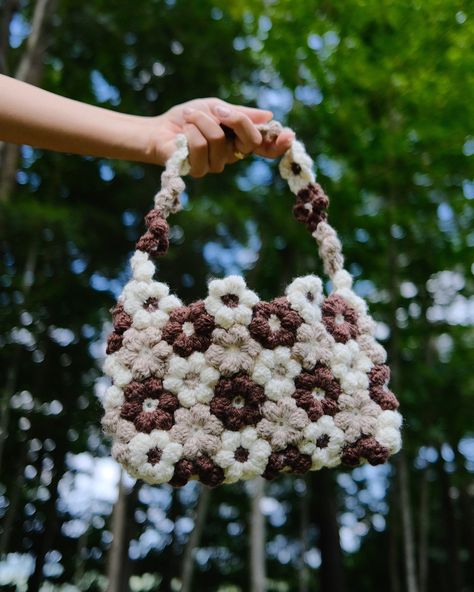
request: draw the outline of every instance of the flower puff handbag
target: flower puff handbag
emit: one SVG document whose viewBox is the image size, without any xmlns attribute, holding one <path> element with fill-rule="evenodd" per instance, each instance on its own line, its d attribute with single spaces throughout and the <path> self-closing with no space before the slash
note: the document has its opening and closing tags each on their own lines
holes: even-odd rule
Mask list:
<svg viewBox="0 0 474 592">
<path fill-rule="evenodd" d="M 295 139 L 280 161 L 279 172 L 297 198 L 292 215 L 306 226 L 315 240 L 333 291 L 325 296 L 321 279 L 314 274 L 294 278 L 282 296 L 263 302 L 238 274 L 209 280 L 207 296 L 186 306 L 163 282 L 156 281 L 153 259 L 167 253 L 169 236 L 168 215 L 181 209 L 179 195 L 186 188 L 181 177 L 190 171 L 185 135 L 179 134 L 176 141 L 177 148 L 161 176 L 162 187 L 155 197 L 155 206 L 145 217 L 147 230 L 138 241 L 131 262 L 132 277 L 124 287 L 112 312 L 114 330 L 108 339 L 104 370 L 113 380 L 103 399 L 104 412 L 101 422 L 104 432 L 112 437 L 112 455 L 132 476 L 153 484 L 168 483 L 177 488 L 194 478 L 210 487 L 260 476 L 270 480 L 285 472 L 300 474 L 326 467 L 383 463 L 401 448 L 402 419 L 396 397 L 388 388 L 389 374 L 385 350 L 374 338 L 375 323 L 368 313 L 366 303 L 352 289 L 352 276 L 344 269 L 340 243 L 335 231 L 327 222 L 328 199 L 313 174 L 313 164 L 302 143 Z M 261 133 L 273 138 L 283 129 L 277 121 L 257 126 Z"/>
</svg>

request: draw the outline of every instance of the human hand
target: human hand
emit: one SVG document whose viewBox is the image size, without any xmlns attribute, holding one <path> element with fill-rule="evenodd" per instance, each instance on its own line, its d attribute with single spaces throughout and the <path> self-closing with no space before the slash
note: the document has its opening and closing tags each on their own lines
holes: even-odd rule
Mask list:
<svg viewBox="0 0 474 592">
<path fill-rule="evenodd" d="M 216 98 L 205 98 L 192 100 L 175 106 L 155 118 L 149 151 L 153 161 L 164 165 L 175 149 L 175 138 L 178 133 L 185 133 L 189 147 L 190 177 L 201 177 L 209 173 L 221 173 L 226 165 L 240 160 L 233 152 L 237 151 L 246 154 L 252 153 L 269 158 L 275 158 L 282 155 L 289 147 L 295 135 L 291 130 L 282 131 L 274 141 L 263 141 L 262 134 L 256 129 L 256 124 L 266 123 L 272 119 L 271 111 L 230 104 Z M 228 137 L 222 128 L 221 124 L 230 129 L 235 138 Z"/>
</svg>

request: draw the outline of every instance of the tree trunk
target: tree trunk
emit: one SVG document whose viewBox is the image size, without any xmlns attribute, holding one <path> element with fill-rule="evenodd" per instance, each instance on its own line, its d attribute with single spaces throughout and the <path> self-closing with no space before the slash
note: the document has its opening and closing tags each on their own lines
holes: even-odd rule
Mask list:
<svg viewBox="0 0 474 592">
<path fill-rule="evenodd" d="M 305 559 L 305 555 L 308 550 L 309 545 L 308 542 L 309 507 L 309 501 L 308 480 L 306 474 L 304 477 L 306 488 L 300 500 L 300 536 L 301 554 L 299 560 L 299 592 L 309 592 L 309 571 Z"/>
<path fill-rule="evenodd" d="M 422 479 L 420 491 L 419 531 L 419 592 L 427 592 L 428 572 L 428 553 L 429 515 L 429 470 L 427 467 L 422 474 Z"/>
<path fill-rule="evenodd" d="M 441 449 L 437 450 L 439 456 L 436 465 L 441 491 L 441 499 L 443 511 L 444 524 L 445 546 L 447 550 L 448 559 L 447 570 L 447 576 L 449 583 L 450 592 L 459 592 L 463 589 L 462 584 L 462 571 L 460 559 L 460 545 L 459 526 L 456 514 L 456 508 L 455 501 L 452 497 L 450 491 L 451 487 L 450 478 L 444 467 L 444 461 L 441 455 Z"/>
<path fill-rule="evenodd" d="M 398 481 L 395 477 L 392 481 L 389 502 L 388 526 L 387 526 L 389 541 L 388 559 L 389 567 L 390 592 L 401 592 L 400 575 L 399 544 L 400 531 L 399 524 L 399 514 L 400 510 L 398 486 Z M 396 465 L 393 466 L 396 470 Z"/>
<path fill-rule="evenodd" d="M 64 472 L 64 457 L 59 462 L 55 462 L 52 479 L 51 483 L 49 487 L 50 497 L 45 505 L 45 513 L 43 533 L 40 539 L 35 559 L 35 568 L 28 581 L 27 592 L 39 592 L 43 579 L 43 571 L 46 554 L 54 547 L 54 543 L 58 530 L 58 516 L 56 508 L 58 496 L 58 484 Z"/>
<path fill-rule="evenodd" d="M 336 489 L 331 472 L 327 469 L 322 469 L 313 473 L 311 477 L 311 483 L 313 490 L 316 494 L 312 506 L 316 522 L 319 527 L 319 545 L 321 556 L 321 567 L 319 571 L 321 592 L 345 592 L 346 587 L 342 551 L 340 546 L 339 529 L 337 518 Z"/>
<path fill-rule="evenodd" d="M 194 570 L 194 559 L 196 550 L 200 543 L 205 522 L 207 516 L 211 492 L 209 488 L 201 485 L 201 489 L 199 499 L 194 517 L 194 528 L 190 534 L 183 556 L 181 592 L 191 592 L 192 581 Z"/>
<path fill-rule="evenodd" d="M 0 74 L 8 75 L 9 71 L 8 64 L 9 33 L 10 24 L 15 11 L 18 9 L 18 0 L 4 0 L 3 6 L 0 11 Z"/>
<path fill-rule="evenodd" d="M 37 0 L 31 23 L 31 32 L 26 43 L 26 46 L 15 74 L 16 79 L 33 84 L 38 84 L 41 78 L 43 66 L 43 56 L 47 46 L 48 38 L 46 32 L 48 20 L 54 9 L 56 0 Z M 0 202 L 8 201 L 15 185 L 16 172 L 19 153 L 19 147 L 13 144 L 0 143 Z"/>
<path fill-rule="evenodd" d="M 24 444 L 19 455 L 18 466 L 15 478 L 11 487 L 11 491 L 8 492 L 9 502 L 8 509 L 3 524 L 3 531 L 0 540 L 0 557 L 1 557 L 8 552 L 9 546 L 10 538 L 17 515 L 20 503 L 24 482 L 24 471 L 26 463 L 26 456 L 27 452 L 26 448 L 26 444 Z"/>
<path fill-rule="evenodd" d="M 251 592 L 265 592 L 266 588 L 266 560 L 265 545 L 266 541 L 265 528 L 265 521 L 261 509 L 261 501 L 264 495 L 265 485 L 265 480 L 261 477 L 257 477 L 248 483 L 248 489 L 251 500 L 250 515 L 250 588 Z"/>
<path fill-rule="evenodd" d="M 401 518 L 403 530 L 404 554 L 406 582 L 406 588 L 407 592 L 418 592 L 415 558 L 414 529 L 410 495 L 409 481 L 406 456 L 403 449 L 398 456 L 398 471 L 401 507 Z"/>
<path fill-rule="evenodd" d="M 123 575 L 123 558 L 125 542 L 126 515 L 127 503 L 127 493 L 126 488 L 123 482 L 123 471 L 121 468 L 118 486 L 118 497 L 113 509 L 111 530 L 113 539 L 112 544 L 109 550 L 107 565 L 107 573 L 108 581 L 107 592 L 119 592 L 122 583 Z"/>
</svg>

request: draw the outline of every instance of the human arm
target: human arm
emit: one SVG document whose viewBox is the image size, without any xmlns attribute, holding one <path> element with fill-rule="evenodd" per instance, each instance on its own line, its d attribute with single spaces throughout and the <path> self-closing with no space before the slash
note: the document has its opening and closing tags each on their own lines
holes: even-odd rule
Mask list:
<svg viewBox="0 0 474 592">
<path fill-rule="evenodd" d="M 225 165 L 239 160 L 234 155 L 235 149 L 245 154 L 251 152 L 272 158 L 279 156 L 287 149 L 293 136 L 290 132 L 284 132 L 270 145 L 264 144 L 255 124 L 267 122 L 273 115 L 268 111 L 228 104 L 216 98 L 196 99 L 173 107 L 163 114 L 153 117 L 144 117 L 121 113 L 77 101 L 58 95 L 0 74 L 0 140 L 56 151 L 107 158 L 144 162 L 164 165 L 174 149 L 174 140 L 177 133 L 183 133 L 187 136 L 190 152 L 191 176 L 199 177 L 210 172 L 220 172 Z M 228 139 L 221 128 L 220 122 L 232 129 L 237 136 L 234 141 Z M 220 115 L 215 109 L 220 106 L 230 110 L 229 116 Z M 186 114 L 186 108 L 193 110 Z"/>
</svg>

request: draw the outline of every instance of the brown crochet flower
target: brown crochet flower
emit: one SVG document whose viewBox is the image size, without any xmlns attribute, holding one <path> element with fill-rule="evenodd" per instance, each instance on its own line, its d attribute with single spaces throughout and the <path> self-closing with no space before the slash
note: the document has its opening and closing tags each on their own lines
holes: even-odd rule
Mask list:
<svg viewBox="0 0 474 592">
<path fill-rule="evenodd" d="M 126 313 L 121 302 L 111 309 L 112 319 L 114 330 L 108 337 L 107 344 L 106 353 L 109 354 L 116 352 L 121 348 L 123 340 L 123 333 L 132 325 L 132 319 L 129 314 Z"/>
<path fill-rule="evenodd" d="M 202 483 L 210 487 L 215 487 L 219 485 L 224 481 L 225 475 L 223 469 L 216 464 L 208 455 L 199 455 L 195 460 L 185 459 L 179 460 L 175 466 L 173 476 L 168 483 L 175 488 L 183 487 L 188 483 L 192 476 L 197 475 Z"/>
<path fill-rule="evenodd" d="M 304 409 L 312 422 L 316 421 L 323 415 L 327 415 L 334 416 L 338 409 L 337 401 L 342 391 L 339 381 L 335 378 L 330 368 L 321 363 L 317 363 L 313 370 L 309 372 L 303 371 L 295 378 L 295 382 L 296 390 L 292 397 L 296 400 L 298 406 Z"/>
<path fill-rule="evenodd" d="M 251 335 L 265 347 L 272 349 L 280 345 L 291 347 L 296 342 L 296 333 L 298 328 L 304 321 L 297 312 L 292 309 L 286 297 L 280 297 L 269 302 L 259 301 L 253 308 L 252 322 L 249 325 L 249 331 Z"/>
<path fill-rule="evenodd" d="M 146 215 L 145 219 L 146 225 L 148 229 L 140 238 L 136 244 L 136 249 L 146 252 L 152 256 L 161 256 L 167 253 L 169 242 L 169 227 L 167 221 L 158 210 L 153 209 Z"/>
<path fill-rule="evenodd" d="M 387 459 L 389 455 L 389 450 L 383 446 L 372 436 L 363 436 L 354 442 L 345 446 L 341 455 L 341 462 L 349 466 L 354 467 L 361 464 L 362 459 L 366 459 L 371 465 L 376 465 L 384 463 Z"/>
<path fill-rule="evenodd" d="M 124 390 L 125 401 L 121 408 L 121 417 L 134 423 L 137 430 L 141 432 L 150 433 L 153 429 L 170 430 L 173 424 L 173 413 L 179 406 L 178 398 L 175 395 L 164 390 L 160 379 L 154 378 L 149 378 L 141 382 L 131 382 Z"/>
<path fill-rule="evenodd" d="M 215 325 L 213 317 L 206 312 L 203 301 L 200 300 L 187 306 L 183 306 L 175 309 L 170 313 L 170 317 L 162 332 L 163 339 L 173 346 L 173 350 L 179 355 L 186 357 L 195 351 L 203 352 L 208 349 L 211 342 L 211 335 Z"/>
<path fill-rule="evenodd" d="M 248 425 L 256 425 L 262 417 L 260 407 L 265 401 L 264 389 L 253 381 L 246 373 L 241 373 L 231 378 L 221 378 L 215 387 L 214 392 L 214 396 L 210 403 L 210 409 L 213 414 L 221 420 L 225 427 L 230 430 L 237 431 Z"/>
<path fill-rule="evenodd" d="M 354 308 L 347 303 L 341 295 L 333 294 L 324 300 L 322 307 L 322 320 L 327 329 L 338 343 L 345 343 L 351 339 L 355 339 L 359 335 L 359 330 L 357 325 L 358 315 Z"/>
<path fill-rule="evenodd" d="M 317 227 L 320 222 L 327 219 L 326 209 L 330 201 L 318 183 L 311 183 L 298 192 L 296 202 L 293 208 L 293 214 L 296 219 L 306 224 L 309 230 L 313 232 Z"/>
<path fill-rule="evenodd" d="M 388 366 L 384 364 L 374 365 L 369 374 L 369 396 L 384 410 L 395 410 L 399 407 L 399 403 L 394 394 L 394 393 L 389 390 L 388 385 L 390 378 L 390 370 Z"/>
<path fill-rule="evenodd" d="M 270 456 L 265 470 L 262 475 L 266 480 L 273 480 L 287 467 L 292 473 L 303 474 L 309 471 L 312 463 L 310 455 L 300 453 L 298 449 L 295 445 L 288 445 L 284 450 L 273 452 Z"/>
</svg>

